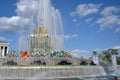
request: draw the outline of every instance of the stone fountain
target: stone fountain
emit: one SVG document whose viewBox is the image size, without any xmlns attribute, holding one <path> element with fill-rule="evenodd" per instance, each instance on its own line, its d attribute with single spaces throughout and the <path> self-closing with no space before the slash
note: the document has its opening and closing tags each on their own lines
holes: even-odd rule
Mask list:
<svg viewBox="0 0 120 80">
<path fill-rule="evenodd" d="M 61 17 L 59 10 L 54 8 L 51 4 L 51 0 L 31 0 L 31 4 L 29 5 L 33 4 L 31 5 L 34 6 L 37 11 L 35 10 L 31 10 L 31 13 L 30 11 L 29 16 L 33 24 L 34 25 L 30 25 L 28 28 L 29 31 L 27 33 L 25 32 L 24 31 L 25 28 L 24 27 L 26 26 L 21 24 L 22 30 L 20 32 L 20 36 L 21 34 L 19 41 L 19 48 L 20 52 L 22 50 L 26 50 L 30 49 L 29 40 L 28 40 L 31 34 L 31 36 L 34 36 L 40 40 L 39 38 L 41 37 L 43 38 L 41 39 L 42 41 L 43 44 L 44 40 L 43 41 L 42 39 L 43 39 L 44 39 L 45 35 L 51 39 L 51 46 L 52 50 L 63 50 L 64 48 L 64 40 L 63 29 Z M 26 44 L 25 48 L 23 42 L 26 42 L 27 46 Z M 37 3 L 37 5 L 34 5 L 34 3 Z M 35 42 L 35 41 L 36 40 L 32 41 Z M 40 42 L 39 40 L 38 43 Z M 23 2 L 22 4 L 24 4 Z M 23 15 L 22 17 L 24 17 Z M 35 31 L 35 35 L 34 33 Z M 58 42 L 59 40 L 59 44 Z"/>
<path fill-rule="evenodd" d="M 32 23 L 27 29 L 28 29 L 28 32 L 24 32 L 25 27 L 26 26 L 22 24 L 19 26 L 23 29 L 18 32 L 20 32 L 19 47 L 19 53 L 23 56 L 15 57 L 11 57 L 1 58 L 0 60 L 2 63 L 0 64 L 5 64 L 12 60 L 14 63 L 15 61 L 16 66 L 0 66 L 0 78 L 3 79 L 31 79 L 50 78 L 54 78 L 79 77 L 86 77 L 95 76 L 106 75 L 106 74 L 103 67 L 96 65 L 98 66 L 89 66 L 91 65 L 85 66 L 80 66 L 80 63 L 81 59 L 77 58 L 71 58 L 70 54 L 68 58 L 59 58 L 51 57 L 53 58 L 43 57 L 44 56 L 43 54 L 47 55 L 51 55 L 47 52 L 61 50 L 64 50 L 64 38 L 62 22 L 61 17 L 59 10 L 54 8 L 51 4 L 51 0 L 22 0 L 25 1 L 29 1 L 32 3 L 27 5 L 32 6 L 34 6 L 36 10 L 30 9 L 32 10 L 28 13 L 27 17 L 29 17 Z M 71 63 L 72 65 L 67 66 L 63 65 L 64 66 L 59 66 L 56 64 L 61 63 L 59 62 L 63 60 L 64 62 L 64 60 Z M 39 61 L 41 61 L 45 62 L 46 65 L 32 65 L 35 60 L 38 60 L 35 62 L 38 62 L 43 63 Z M 25 51 L 24 54 L 20 53 L 20 51 L 24 51 L 24 50 L 37 51 L 39 51 L 29 55 L 28 52 Z M 29 57 L 32 55 L 37 55 L 35 54 L 39 54 L 43 55 L 42 57 Z M 22 13 L 17 15 L 20 15 L 18 16 L 26 17 Z M 17 4 L 19 4 L 24 5 L 23 1 Z M 37 3 L 37 5 L 34 5 L 34 3 Z M 65 53 L 61 54 L 64 55 L 64 54 Z"/>
</svg>

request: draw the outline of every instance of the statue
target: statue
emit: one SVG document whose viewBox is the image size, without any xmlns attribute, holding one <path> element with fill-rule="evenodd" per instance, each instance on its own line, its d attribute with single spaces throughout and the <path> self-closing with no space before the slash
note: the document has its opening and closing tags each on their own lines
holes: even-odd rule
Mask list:
<svg viewBox="0 0 120 80">
<path fill-rule="evenodd" d="M 45 28 L 41 22 L 39 29 L 39 34 L 42 34 L 40 35 L 45 36 L 47 34 L 48 34 L 46 29 Z"/>
<path fill-rule="evenodd" d="M 35 31 L 34 32 L 34 33 L 36 37 L 39 33 L 39 30 L 37 28 L 33 30 Z"/>
<path fill-rule="evenodd" d="M 41 23 L 39 27 L 34 29 L 34 36 L 31 36 L 31 37 L 30 41 L 31 39 L 30 44 L 31 42 L 30 47 L 32 49 L 37 49 L 47 51 L 51 50 L 53 48 L 52 45 L 51 38 L 50 38 L 46 28 L 44 27 L 42 23 Z"/>
</svg>

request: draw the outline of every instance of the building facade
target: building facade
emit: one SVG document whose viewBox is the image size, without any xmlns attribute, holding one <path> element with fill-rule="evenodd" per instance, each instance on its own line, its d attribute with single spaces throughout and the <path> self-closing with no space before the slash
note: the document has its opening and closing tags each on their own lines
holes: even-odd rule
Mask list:
<svg viewBox="0 0 120 80">
<path fill-rule="evenodd" d="M 9 43 L 0 41 L 0 57 L 6 57 L 8 53 L 9 49 Z"/>
</svg>

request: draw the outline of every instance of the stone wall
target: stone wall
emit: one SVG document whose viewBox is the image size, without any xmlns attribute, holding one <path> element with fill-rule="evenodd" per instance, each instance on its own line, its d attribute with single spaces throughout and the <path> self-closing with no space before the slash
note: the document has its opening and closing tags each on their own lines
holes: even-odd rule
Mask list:
<svg viewBox="0 0 120 80">
<path fill-rule="evenodd" d="M 0 67 L 0 78 L 5 79 L 32 79 L 36 78 L 34 79 L 49 78 L 55 78 L 62 77 L 60 78 L 64 77 L 62 78 L 67 77 L 87 77 L 99 75 L 104 75 L 105 73 L 103 68 L 99 66 L 95 66 L 85 67 L 75 66 L 61 67 L 53 66 L 55 67 L 49 66 L 50 67 L 46 66 L 40 66 L 38 67 Z"/>
<path fill-rule="evenodd" d="M 43 58 L 45 57 L 38 58 L 40 57 L 28 58 L 12 57 L 8 58 L 0 58 L 0 65 L 1 63 L 0 70 L 0 79 L 26 79 L 37 78 L 35 79 L 44 78 L 51 78 L 56 77 L 54 78 L 63 77 L 87 77 L 101 75 L 105 75 L 107 71 L 106 70 L 110 70 L 108 72 L 112 69 L 114 69 L 114 67 L 109 67 L 103 68 L 104 67 L 99 66 L 88 66 L 90 65 L 84 66 L 80 66 L 79 62 L 80 63 L 83 59 L 73 58 L 72 59 L 66 58 L 59 58 L 61 59 L 55 58 Z M 46 65 L 32 66 L 29 64 L 35 61 L 35 60 L 39 60 L 44 61 L 48 64 Z M 62 65 L 64 66 L 57 66 L 57 64 L 62 60 L 67 60 L 67 62 L 71 62 L 72 64 L 73 65 L 66 66 Z M 11 61 L 11 60 L 17 63 L 19 65 L 15 66 L 2 66 L 2 64 L 8 62 L 6 61 Z M 117 68 L 120 72 L 120 66 L 117 66 Z M 89 62 L 91 60 L 85 60 Z M 24 60 L 24 64 L 22 63 Z M 105 68 L 105 72 L 104 69 L 104 68 Z"/>
<path fill-rule="evenodd" d="M 40 62 L 46 62 L 46 65 L 56 65 L 62 61 L 66 60 L 68 62 L 73 64 L 71 65 L 80 65 L 80 62 L 83 60 L 89 63 L 90 62 L 92 61 L 90 60 L 85 59 L 73 58 L 52 58 L 38 57 L 32 57 L 28 58 L 14 57 L 7 57 L 9 58 L 5 57 L 7 58 L 0 58 L 0 62 L 1 66 L 3 63 L 7 63 L 7 61 L 13 61 L 19 65 L 29 65 L 35 61 L 40 60 L 42 61 Z"/>
</svg>

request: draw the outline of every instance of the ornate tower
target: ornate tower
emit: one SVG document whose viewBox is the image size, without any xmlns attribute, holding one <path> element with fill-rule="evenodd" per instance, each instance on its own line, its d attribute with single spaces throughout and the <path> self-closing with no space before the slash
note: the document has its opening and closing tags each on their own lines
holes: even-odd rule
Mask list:
<svg viewBox="0 0 120 80">
<path fill-rule="evenodd" d="M 31 34 L 30 39 L 30 50 L 39 50 L 48 51 L 52 50 L 53 46 L 52 47 L 52 42 L 51 38 L 50 38 L 46 28 L 42 25 L 44 24 L 40 24 L 40 26 L 39 27 L 34 29 L 34 34 Z"/>
</svg>

